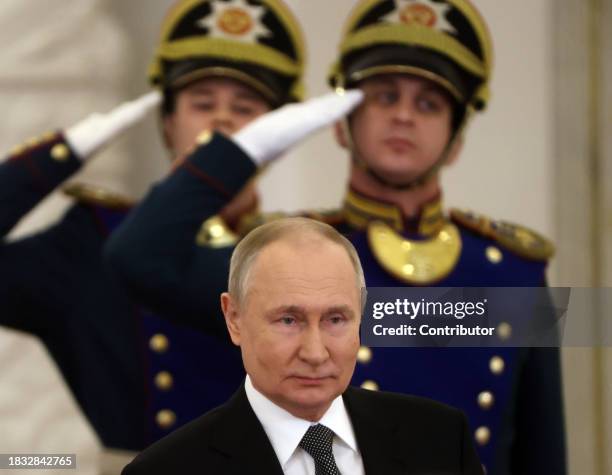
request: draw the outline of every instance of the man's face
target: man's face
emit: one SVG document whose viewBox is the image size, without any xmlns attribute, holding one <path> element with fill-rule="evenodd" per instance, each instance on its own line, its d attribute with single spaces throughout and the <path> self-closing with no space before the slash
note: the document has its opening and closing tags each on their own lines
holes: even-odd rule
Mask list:
<svg viewBox="0 0 612 475">
<path fill-rule="evenodd" d="M 433 82 L 414 76 L 402 74 L 389 74 L 364 80 L 359 86 L 364 92 L 366 97 L 363 103 L 351 116 L 351 133 L 354 146 L 354 153 L 379 175 L 392 183 L 403 183 L 417 178 L 430 168 L 441 156 L 451 137 L 452 131 L 451 127 L 453 108 L 449 95 Z"/>
<path fill-rule="evenodd" d="M 277 241 L 264 248 L 253 264 L 247 283 L 249 288 L 245 300 L 234 317 L 235 326 L 228 322 L 233 342 L 241 346 L 245 367 L 255 387 L 268 398 L 298 417 L 317 421 L 325 412 L 333 399 L 345 391 L 353 374 L 359 344 L 360 298 L 355 271 L 345 250 L 340 246 L 308 233 L 306 235 Z M 226 298 L 223 311 L 228 319 L 228 307 Z"/>
<path fill-rule="evenodd" d="M 199 80 L 186 87 L 176 94 L 174 111 L 163 119 L 165 137 L 174 158 L 184 154 L 193 148 L 198 134 L 205 130 L 214 130 L 230 135 L 234 133 L 259 116 L 270 110 L 270 106 L 261 96 L 248 86 L 229 78 L 212 77 Z"/>
</svg>

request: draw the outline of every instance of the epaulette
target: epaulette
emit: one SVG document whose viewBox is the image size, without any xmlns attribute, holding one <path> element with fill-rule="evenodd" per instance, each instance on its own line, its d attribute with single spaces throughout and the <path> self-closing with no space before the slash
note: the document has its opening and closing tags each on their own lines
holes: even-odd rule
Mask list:
<svg viewBox="0 0 612 475">
<path fill-rule="evenodd" d="M 63 187 L 62 191 L 67 195 L 82 203 L 99 206 L 103 206 L 107 208 L 118 210 L 124 210 L 133 207 L 135 203 L 130 199 L 119 194 L 102 188 L 97 186 L 81 183 L 71 183 Z"/>
<path fill-rule="evenodd" d="M 196 236 L 196 243 L 203 247 L 218 248 L 231 246 L 235 246 L 241 238 L 257 227 L 269 222 L 285 217 L 285 213 L 269 213 L 252 212 L 243 215 L 240 219 L 235 230 L 230 227 L 221 216 L 217 215 L 212 216 L 203 222 Z"/>
<path fill-rule="evenodd" d="M 238 235 L 232 231 L 222 218 L 218 215 L 214 215 L 203 222 L 196 236 L 196 242 L 199 246 L 204 247 L 219 248 L 237 245 L 239 239 Z"/>
<path fill-rule="evenodd" d="M 554 255 L 555 249 L 551 241 L 534 231 L 522 226 L 504 221 L 494 220 L 485 216 L 466 210 L 452 209 L 450 213 L 451 220 L 458 225 L 468 229 L 473 232 L 496 241 L 499 245 L 516 254 L 524 258 L 533 260 L 544 261 L 549 259 Z"/>
</svg>

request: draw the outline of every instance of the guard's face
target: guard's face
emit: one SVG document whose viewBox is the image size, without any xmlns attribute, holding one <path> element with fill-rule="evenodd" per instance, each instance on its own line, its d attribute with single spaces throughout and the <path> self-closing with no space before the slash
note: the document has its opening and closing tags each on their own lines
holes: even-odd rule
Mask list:
<svg viewBox="0 0 612 475">
<path fill-rule="evenodd" d="M 429 169 L 442 154 L 451 137 L 452 105 L 450 98 L 441 88 L 431 81 L 414 76 L 399 74 L 392 74 L 365 79 L 360 85 L 366 97 L 362 104 L 351 117 L 351 128 L 354 151 L 366 164 L 381 176 L 391 183 L 404 183 L 417 178 Z"/>
<path fill-rule="evenodd" d="M 249 289 L 242 309 L 236 309 L 225 293 L 222 301 L 232 340 L 241 347 L 245 367 L 255 387 L 275 403 L 298 417 L 317 421 L 325 412 L 333 399 L 345 391 L 353 374 L 359 345 L 360 299 L 354 269 L 346 252 L 341 246 L 307 235 L 300 238 L 275 242 L 264 249 L 253 264 L 248 282 Z"/>
<path fill-rule="evenodd" d="M 173 113 L 164 118 L 164 131 L 166 140 L 174 158 L 183 155 L 191 150 L 195 144 L 197 135 L 205 130 L 216 130 L 227 135 L 231 135 L 259 116 L 270 110 L 269 104 L 257 93 L 249 87 L 239 82 L 228 78 L 212 77 L 196 81 L 180 91 L 177 95 L 175 109 Z"/>
</svg>

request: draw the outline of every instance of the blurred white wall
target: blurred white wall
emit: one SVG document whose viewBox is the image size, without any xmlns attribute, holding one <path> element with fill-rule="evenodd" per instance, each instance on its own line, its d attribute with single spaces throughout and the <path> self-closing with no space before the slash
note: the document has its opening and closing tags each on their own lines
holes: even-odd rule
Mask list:
<svg viewBox="0 0 612 475">
<path fill-rule="evenodd" d="M 124 96 L 123 85 L 126 81 L 124 64 L 128 63 L 129 47 L 123 34 L 109 14 L 105 0 L 4 0 L 0 5 L 0 99 L 4 118 L 0 132 L 0 146 L 5 151 L 29 138 L 49 130 L 67 127 L 94 110 L 107 110 Z M 78 408 L 55 366 L 38 340 L 16 332 L 0 328 L 0 453 L 77 453 L 78 474 L 96 474 L 99 442 Z M 80 179 L 121 187 L 127 172 L 119 143 L 80 175 Z M 58 218 L 69 202 L 56 192 L 12 232 L 12 239 L 33 232 Z M 25 475 L 34 471 L 21 471 Z"/>
<path fill-rule="evenodd" d="M 0 5 L 0 35 L 4 49 L 0 53 L 0 99 L 12 118 L 3 125 L 0 141 L 5 150 L 29 136 L 55 126 L 67 126 L 93 110 L 107 110 L 121 99 L 134 97 L 148 90 L 145 76 L 162 16 L 172 0 L 71 0 L 6 0 Z M 488 22 L 494 39 L 495 65 L 490 108 L 483 114 L 476 117 L 467 132 L 465 146 L 460 160 L 443 174 L 446 206 L 460 206 L 530 226 L 556 240 L 554 217 L 557 211 L 553 190 L 556 161 L 555 155 L 553 76 L 553 9 L 562 8 L 565 0 L 517 0 L 513 1 L 473 0 Z M 260 181 L 264 209 L 290 211 L 316 207 L 334 207 L 340 205 L 346 180 L 348 163 L 346 155 L 334 142 L 330 131 L 325 131 L 311 139 L 274 165 Z M 152 181 L 164 175 L 167 168 L 166 155 L 160 142 L 156 120 L 152 118 L 132 131 L 116 148 L 97 158 L 88 168 L 89 179 L 135 197 L 142 196 Z M 286 0 L 302 23 L 308 42 L 307 88 L 311 96 L 327 92 L 325 77 L 336 52 L 341 26 L 355 0 Z M 19 409 L 5 397 L 40 393 L 21 381 L 6 383 L 4 369 L 0 368 L 0 416 Z M 57 214 L 56 208 L 42 211 L 30 222 L 35 226 Z M 582 403 L 577 397 L 568 401 L 570 418 Z M 0 425 L 0 452 L 11 437 Z M 19 371 L 36 378 L 49 369 L 37 371 L 29 367 Z M 120 43 L 108 41 L 108 35 L 123 36 Z M 16 347 L 5 343 L 8 352 L 16 353 Z M 570 438 L 577 441 L 583 433 L 571 433 Z M 32 405 L 41 398 L 37 395 L 27 402 Z M 577 460 L 590 454 L 573 453 Z M 58 40 L 48 42 L 47 37 L 54 35 Z M 0 353 L 2 346 L 4 334 L 0 334 Z M 555 282 L 554 266 L 550 281 Z"/>
</svg>

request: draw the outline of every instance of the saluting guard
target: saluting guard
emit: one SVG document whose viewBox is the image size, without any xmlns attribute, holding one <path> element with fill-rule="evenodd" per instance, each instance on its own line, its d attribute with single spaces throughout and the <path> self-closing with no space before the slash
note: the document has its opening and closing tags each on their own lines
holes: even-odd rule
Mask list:
<svg viewBox="0 0 612 475">
<path fill-rule="evenodd" d="M 0 323 L 40 337 L 105 448 L 138 451 L 185 423 L 225 401 L 243 381 L 244 373 L 240 356 L 216 323 L 208 334 L 175 324 L 159 315 L 168 310 L 153 296 L 152 301 L 140 306 L 139 291 L 129 291 L 103 259 L 103 243 L 130 214 L 135 202 L 111 192 L 85 184 L 68 184 L 63 190 L 76 201 L 59 223 L 35 235 L 15 242 L 3 242 L 0 248 Z M 231 134 L 260 115 L 283 104 L 301 99 L 304 46 L 300 27 L 288 8 L 279 0 L 248 1 L 244 0 L 184 0 L 176 2 L 165 18 L 149 76 L 155 91 L 107 114 L 94 115 L 64 131 L 42 135 L 12 149 L 9 160 L 0 165 L 0 228 L 5 236 L 28 211 L 71 176 L 104 145 L 160 104 L 164 137 L 172 159 L 183 156 L 201 130 L 212 128 Z M 238 211 L 256 206 L 256 197 L 252 189 L 226 209 L 224 215 L 229 221 Z M 155 271 L 165 275 L 166 270 L 159 268 Z M 177 217 L 171 207 L 168 214 Z"/>
</svg>

